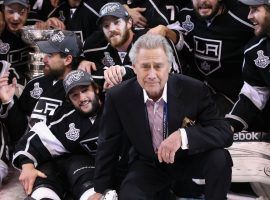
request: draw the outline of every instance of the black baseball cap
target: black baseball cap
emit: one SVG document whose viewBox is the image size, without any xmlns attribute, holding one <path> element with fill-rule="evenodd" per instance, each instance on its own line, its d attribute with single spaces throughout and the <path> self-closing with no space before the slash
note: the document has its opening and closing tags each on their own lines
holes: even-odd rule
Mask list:
<svg viewBox="0 0 270 200">
<path fill-rule="evenodd" d="M 74 57 L 79 57 L 82 52 L 82 43 L 75 33 L 71 31 L 65 31 L 59 30 L 55 32 L 48 41 L 38 41 L 37 44 L 38 48 L 39 46 L 40 51 L 48 54 L 55 53 L 59 53 L 61 52 L 68 55 L 72 55 Z"/>
<path fill-rule="evenodd" d="M 64 88 L 67 96 L 71 89 L 77 86 L 81 86 L 85 85 L 87 86 L 95 83 L 91 75 L 88 73 L 84 71 L 80 70 L 74 70 L 70 72 L 69 72 L 66 76 L 63 81 Z"/>
<path fill-rule="evenodd" d="M 124 18 L 124 19 L 129 17 L 129 15 L 127 11 L 123 5 L 117 2 L 112 2 L 105 4 L 100 10 L 99 12 L 100 16 L 97 21 L 97 25 L 98 25 L 102 22 L 102 18 L 106 16 L 113 16 L 119 18 Z"/>
<path fill-rule="evenodd" d="M 3 4 L 5 5 L 9 5 L 17 3 L 18 4 L 20 4 L 26 7 L 30 7 L 28 6 L 30 5 L 28 0 L 4 0 Z"/>
<path fill-rule="evenodd" d="M 251 6 L 264 5 L 270 5 L 270 0 L 238 0 L 244 4 Z"/>
</svg>

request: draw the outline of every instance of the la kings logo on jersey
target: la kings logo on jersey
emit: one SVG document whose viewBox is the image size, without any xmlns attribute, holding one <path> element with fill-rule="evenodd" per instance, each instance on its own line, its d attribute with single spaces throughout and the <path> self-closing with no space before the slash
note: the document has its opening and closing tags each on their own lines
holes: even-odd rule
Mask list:
<svg viewBox="0 0 270 200">
<path fill-rule="evenodd" d="M 68 139 L 72 141 L 75 141 L 79 138 L 80 134 L 80 129 L 76 129 L 75 126 L 75 125 L 76 124 L 73 123 L 69 124 L 69 131 L 65 133 L 65 134 L 67 138 Z"/>
<path fill-rule="evenodd" d="M 34 88 L 31 92 L 30 90 L 30 95 L 32 98 L 39 99 L 43 91 L 43 89 L 39 87 L 39 83 L 37 82 L 38 83 L 34 83 Z"/>
<path fill-rule="evenodd" d="M 62 105 L 62 101 L 57 99 L 47 98 L 49 97 L 43 97 L 41 96 L 37 102 L 34 108 L 30 117 L 29 124 L 31 128 L 35 123 L 42 121 L 46 123 L 48 117 L 49 117 L 53 116 L 55 111 L 58 107 Z"/>
<path fill-rule="evenodd" d="M 269 57 L 264 55 L 264 54 L 263 50 L 259 50 L 258 52 L 257 50 L 257 55 L 258 55 L 257 59 L 254 60 L 256 66 L 260 68 L 264 68 L 267 67 L 270 62 L 269 59 Z"/>
<path fill-rule="evenodd" d="M 194 41 L 195 47 L 194 45 L 195 57 L 195 62 L 197 66 L 201 73 L 205 75 L 209 75 L 220 68 L 221 66 L 220 62 L 221 56 L 222 41 L 220 40 L 216 40 L 198 37 L 194 35 Z"/>
<path fill-rule="evenodd" d="M 10 49 L 10 45 L 7 43 L 3 43 L 2 39 L 1 41 L 0 39 L 0 54 L 7 54 Z"/>
<path fill-rule="evenodd" d="M 105 66 L 109 67 L 115 65 L 115 63 L 112 57 L 111 57 L 109 52 L 104 52 L 104 58 L 102 60 L 102 64 Z"/>
<path fill-rule="evenodd" d="M 183 28 L 187 31 L 189 32 L 193 30 L 194 28 L 194 24 L 191 20 L 191 16 L 189 15 L 187 15 L 185 20 L 186 21 L 182 22 L 182 28 Z"/>
</svg>

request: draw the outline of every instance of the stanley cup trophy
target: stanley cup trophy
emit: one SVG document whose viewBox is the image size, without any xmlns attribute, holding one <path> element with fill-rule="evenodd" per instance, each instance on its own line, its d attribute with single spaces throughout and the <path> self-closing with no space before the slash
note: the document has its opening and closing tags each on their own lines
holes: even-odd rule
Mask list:
<svg viewBox="0 0 270 200">
<path fill-rule="evenodd" d="M 49 29 L 43 30 L 37 29 L 36 30 L 34 26 L 24 26 L 22 29 L 22 40 L 28 44 L 33 48 L 33 52 L 30 52 L 30 61 L 29 65 L 31 77 L 32 78 L 43 74 L 43 70 L 44 66 L 43 59 L 45 55 L 45 54 L 41 52 L 36 44 L 36 42 L 41 41 L 45 41 L 50 39 L 50 38 L 56 30 L 54 29 Z"/>
</svg>

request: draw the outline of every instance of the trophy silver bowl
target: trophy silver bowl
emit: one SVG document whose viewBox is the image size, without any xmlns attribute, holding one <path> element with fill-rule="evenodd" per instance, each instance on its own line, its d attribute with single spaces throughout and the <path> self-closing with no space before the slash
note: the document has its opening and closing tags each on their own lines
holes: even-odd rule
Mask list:
<svg viewBox="0 0 270 200">
<path fill-rule="evenodd" d="M 56 29 L 45 29 L 43 30 L 39 29 L 35 29 L 35 27 L 33 26 L 24 26 L 21 31 L 21 37 L 24 42 L 28 44 L 33 48 L 34 52 L 29 52 L 30 60 L 29 66 L 31 78 L 38 76 L 43 74 L 43 70 L 44 66 L 43 59 L 45 55 L 44 53 L 40 52 L 40 51 L 36 43 L 36 42 L 40 41 L 44 41 L 49 40 L 51 36 L 55 33 Z"/>
</svg>

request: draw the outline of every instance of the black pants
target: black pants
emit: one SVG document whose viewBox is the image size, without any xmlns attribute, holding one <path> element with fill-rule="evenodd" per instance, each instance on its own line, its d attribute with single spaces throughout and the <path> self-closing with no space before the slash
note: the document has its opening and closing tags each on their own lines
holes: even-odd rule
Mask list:
<svg viewBox="0 0 270 200">
<path fill-rule="evenodd" d="M 41 171 L 47 175 L 47 178 L 43 178 L 37 177 L 34 186 L 34 190 L 40 187 L 46 187 L 51 189 L 56 192 L 58 196 L 62 199 L 64 198 L 64 194 L 68 191 L 70 195 L 72 195 L 74 199 L 79 199 L 82 194 L 87 190 L 93 187 L 93 181 L 92 183 L 94 172 L 94 164 L 89 155 L 79 155 L 69 154 L 55 159 L 46 163 L 44 163 L 36 168 Z"/>
<path fill-rule="evenodd" d="M 221 149 L 217 149 L 191 156 L 187 156 L 179 160 L 179 159 L 173 164 L 161 164 L 144 160 L 138 160 L 133 163 L 128 173 L 121 186 L 119 198 L 121 200 L 154 200 L 159 199 L 160 192 L 172 185 L 175 181 L 193 177 L 202 178 L 206 179 L 205 192 L 205 196 L 207 200 L 223 200 L 225 199 L 231 183 L 231 173 L 232 161 L 230 155 L 227 150 Z"/>
</svg>

